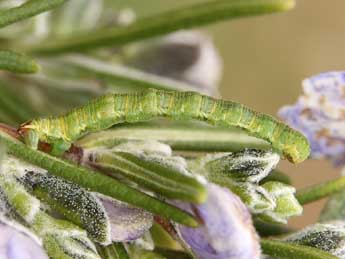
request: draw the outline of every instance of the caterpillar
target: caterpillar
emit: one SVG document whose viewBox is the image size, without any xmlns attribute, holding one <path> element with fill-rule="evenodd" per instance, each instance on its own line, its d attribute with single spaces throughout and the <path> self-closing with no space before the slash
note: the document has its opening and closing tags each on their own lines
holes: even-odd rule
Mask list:
<svg viewBox="0 0 345 259">
<path fill-rule="evenodd" d="M 51 144 L 51 155 L 59 155 L 69 149 L 72 143 L 88 133 L 99 131 L 124 122 L 131 123 L 147 121 L 159 117 L 166 117 L 176 120 L 194 119 L 207 122 L 212 125 L 226 127 L 237 127 L 245 130 L 249 135 L 266 140 L 271 144 L 273 149 L 280 153 L 283 157 L 294 163 L 298 163 L 304 160 L 309 156 L 310 150 L 309 143 L 303 135 L 281 122 L 268 115 L 256 112 L 239 103 L 217 99 L 194 92 L 169 91 L 152 89 L 148 89 L 140 92 L 127 94 L 108 94 L 95 99 L 84 106 L 74 109 L 60 116 L 35 119 L 21 125 L 18 131 L 26 144 L 37 150 L 39 142 Z"/>
</svg>

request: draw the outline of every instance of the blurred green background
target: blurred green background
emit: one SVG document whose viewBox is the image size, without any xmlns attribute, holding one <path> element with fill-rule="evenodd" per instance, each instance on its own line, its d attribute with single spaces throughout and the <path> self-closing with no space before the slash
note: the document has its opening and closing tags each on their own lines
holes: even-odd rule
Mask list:
<svg viewBox="0 0 345 259">
<path fill-rule="evenodd" d="M 301 79 L 325 71 L 345 69 L 345 19 L 344 14 L 345 0 L 298 0 L 295 9 L 289 12 L 231 21 L 216 24 L 203 29 L 213 37 L 224 62 L 224 68 L 221 86 L 221 93 L 223 97 L 241 102 L 257 110 L 271 114 L 275 116 L 278 110 L 282 105 L 294 103 L 301 92 Z M 336 177 L 340 174 L 340 168 L 335 169 L 326 161 L 316 161 L 311 160 L 298 165 L 292 165 L 284 161 L 280 164 L 280 168 L 286 172 L 292 177 L 294 185 L 299 188 Z M 196 1 L 156 0 L 147 0 L 143 2 L 134 0 L 123 0 L 118 2 L 121 7 L 134 7 L 139 15 L 145 15 Z M 317 220 L 324 201 L 320 201 L 306 206 L 304 216 L 295 218 L 290 221 L 291 226 L 300 227 Z"/>
</svg>

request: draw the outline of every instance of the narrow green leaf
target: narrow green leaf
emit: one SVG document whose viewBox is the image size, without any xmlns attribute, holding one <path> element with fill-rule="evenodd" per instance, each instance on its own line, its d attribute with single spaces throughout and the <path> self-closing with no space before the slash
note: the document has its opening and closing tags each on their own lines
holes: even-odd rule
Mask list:
<svg viewBox="0 0 345 259">
<path fill-rule="evenodd" d="M 194 227 L 198 225 L 197 221 L 189 214 L 182 211 L 177 208 L 125 185 L 116 180 L 86 168 L 76 166 L 67 161 L 49 155 L 40 151 L 29 148 L 21 142 L 8 135 L 7 133 L 0 131 L 0 140 L 6 144 L 7 152 L 34 165 L 38 166 L 47 170 L 53 174 L 75 183 L 87 189 L 103 194 L 144 209 L 151 212 L 173 220 L 179 223 Z"/>
<path fill-rule="evenodd" d="M 273 240 L 267 240 L 261 239 L 261 247 L 264 254 L 272 256 L 276 256 L 280 258 L 299 259 L 303 258 L 304 259 L 337 259 L 338 257 L 332 255 L 319 249 L 313 248 L 311 247 L 294 244 Z"/>
<path fill-rule="evenodd" d="M 296 192 L 296 197 L 300 203 L 301 204 L 305 204 L 316 201 L 338 192 L 344 190 L 345 186 L 345 176 L 341 176 L 341 177 L 322 183 L 311 186 L 300 190 Z"/>
<path fill-rule="evenodd" d="M 116 87 L 121 87 L 133 90 L 139 90 L 151 88 L 169 90 L 180 90 L 185 89 L 198 90 L 197 87 L 175 80 L 152 74 L 136 69 L 117 64 L 105 62 L 100 60 L 79 55 L 69 55 L 63 58 L 63 64 L 71 69 L 77 69 L 82 75 L 91 79 L 95 77 L 101 81 L 109 82 L 110 88 L 113 84 Z"/>
<path fill-rule="evenodd" d="M 270 174 L 260 181 L 260 184 L 262 184 L 269 181 L 276 181 L 284 183 L 288 185 L 292 185 L 292 183 L 290 177 L 284 173 L 278 170 L 272 170 Z"/>
<path fill-rule="evenodd" d="M 171 250 L 181 250 L 182 248 L 178 241 L 169 233 L 159 224 L 158 223 L 154 223 L 150 230 L 150 233 L 152 237 L 155 247 L 159 247 Z"/>
<path fill-rule="evenodd" d="M 103 146 L 111 148 L 120 143 L 129 141 L 130 140 L 147 140 L 147 136 L 150 136 L 150 140 L 156 140 L 167 144 L 171 146 L 173 150 L 182 151 L 198 151 L 207 152 L 238 151 L 247 148 L 256 148 L 264 150 L 271 148 L 268 142 L 249 136 L 241 130 L 235 129 L 231 130 L 215 127 L 208 127 L 200 125 L 190 124 L 183 126 L 169 126 L 157 125 L 149 123 L 144 123 L 138 126 L 119 126 L 112 129 L 91 134 L 79 140 L 76 144 L 83 147 L 88 148 L 99 146 Z"/>
<path fill-rule="evenodd" d="M 28 0 L 23 4 L 19 6 L 5 10 L 1 10 L 0 13 L 0 28 L 4 27 L 11 24 L 28 18 L 34 16 L 38 14 L 52 9 L 62 4 L 68 0 Z"/>
<path fill-rule="evenodd" d="M 118 46 L 135 41 L 165 34 L 182 29 L 188 29 L 229 19 L 263 14 L 289 10 L 294 6 L 295 0 L 238 0 L 234 1 L 224 0 L 218 0 L 216 1 L 207 1 L 178 9 L 164 12 L 154 16 L 140 19 L 127 27 L 123 27 L 100 29 L 91 33 L 67 37 L 48 42 L 35 46 L 30 51 L 42 54 L 49 54 L 62 52 L 75 51 L 107 46 Z"/>
<path fill-rule="evenodd" d="M 34 73 L 38 72 L 39 68 L 39 65 L 33 60 L 29 57 L 23 54 L 17 53 L 10 50 L 0 50 L 0 69 L 2 70 L 6 70 L 11 72 L 20 73 Z"/>
<path fill-rule="evenodd" d="M 254 218 L 254 225 L 256 230 L 261 237 L 267 237 L 272 236 L 283 235 L 288 234 L 293 232 L 294 230 L 287 227 L 286 225 L 278 223 L 271 223 L 265 222 L 257 218 Z"/>
<path fill-rule="evenodd" d="M 8 82 L 1 80 L 0 83 L 0 109 L 1 113 L 0 122 L 6 122 L 8 120 L 16 126 L 21 122 L 26 121 L 34 116 L 38 115 L 23 96 L 19 94 L 16 90 L 11 87 Z"/>
<path fill-rule="evenodd" d="M 171 199 L 176 199 L 199 203 L 204 202 L 207 196 L 206 186 L 191 175 L 187 175 L 174 168 L 161 164 L 156 161 L 150 161 L 150 159 L 126 152 L 102 152 L 99 154 L 95 153 L 93 164 L 98 168 L 100 168 L 115 178 L 124 178 L 134 182 L 146 189 Z"/>
</svg>

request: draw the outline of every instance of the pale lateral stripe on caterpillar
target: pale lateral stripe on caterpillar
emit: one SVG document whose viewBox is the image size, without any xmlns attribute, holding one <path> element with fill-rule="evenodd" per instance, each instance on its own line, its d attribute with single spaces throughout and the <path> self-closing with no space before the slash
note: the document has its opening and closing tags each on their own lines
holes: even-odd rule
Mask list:
<svg viewBox="0 0 345 259">
<path fill-rule="evenodd" d="M 194 92 L 184 92 L 149 89 L 141 92 L 129 94 L 108 94 L 91 101 L 87 105 L 72 110 L 66 114 L 55 117 L 35 119 L 21 126 L 19 132 L 24 138 L 25 143 L 33 148 L 37 148 L 39 141 L 52 144 L 52 154 L 58 155 L 67 150 L 73 142 L 86 134 L 108 128 L 113 125 L 125 122 L 132 123 L 146 121 L 159 117 L 166 117 L 177 120 L 184 119 L 196 119 L 216 126 L 237 127 L 244 129 L 248 134 L 265 140 L 271 143 L 273 148 L 279 152 L 291 162 L 296 163 L 303 161 L 309 156 L 310 150 L 309 143 L 303 135 L 268 115 L 258 113 L 241 104 L 230 101 L 219 100 Z"/>
</svg>

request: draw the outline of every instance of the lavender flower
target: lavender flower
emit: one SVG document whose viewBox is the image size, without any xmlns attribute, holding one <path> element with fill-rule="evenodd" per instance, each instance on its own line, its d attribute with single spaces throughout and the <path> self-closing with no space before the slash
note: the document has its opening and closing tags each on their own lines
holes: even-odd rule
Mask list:
<svg viewBox="0 0 345 259">
<path fill-rule="evenodd" d="M 48 257 L 44 251 L 36 241 L 28 236 L 18 229 L 6 223 L 0 221 L 0 258 L 3 259 L 48 259 Z"/>
<path fill-rule="evenodd" d="M 252 224 L 251 217 L 248 210 L 238 197 L 232 193 L 227 189 L 218 186 L 214 184 L 208 184 L 209 197 L 206 203 L 196 206 L 189 204 L 179 204 L 178 206 L 194 214 L 202 220 L 203 226 L 196 228 L 190 228 L 180 225 L 176 226 L 181 237 L 186 243 L 200 259 L 255 259 L 260 257 L 260 247 L 258 242 L 258 238 Z"/>
<path fill-rule="evenodd" d="M 296 129 L 301 131 L 308 139 L 311 145 L 312 157 L 319 158 L 325 157 L 330 158 L 337 164 L 345 164 L 345 71 L 341 72 L 330 72 L 321 74 L 304 80 L 303 83 L 304 94 L 298 100 L 295 105 L 283 107 L 278 114 L 291 126 Z"/>
<path fill-rule="evenodd" d="M 153 215 L 141 209 L 133 207 L 127 204 L 107 197 L 99 194 L 99 197 L 109 218 L 110 223 L 111 227 L 111 235 L 112 241 L 118 242 L 129 241 L 135 240 L 139 238 L 146 232 L 150 229 L 153 223 Z"/>
</svg>

